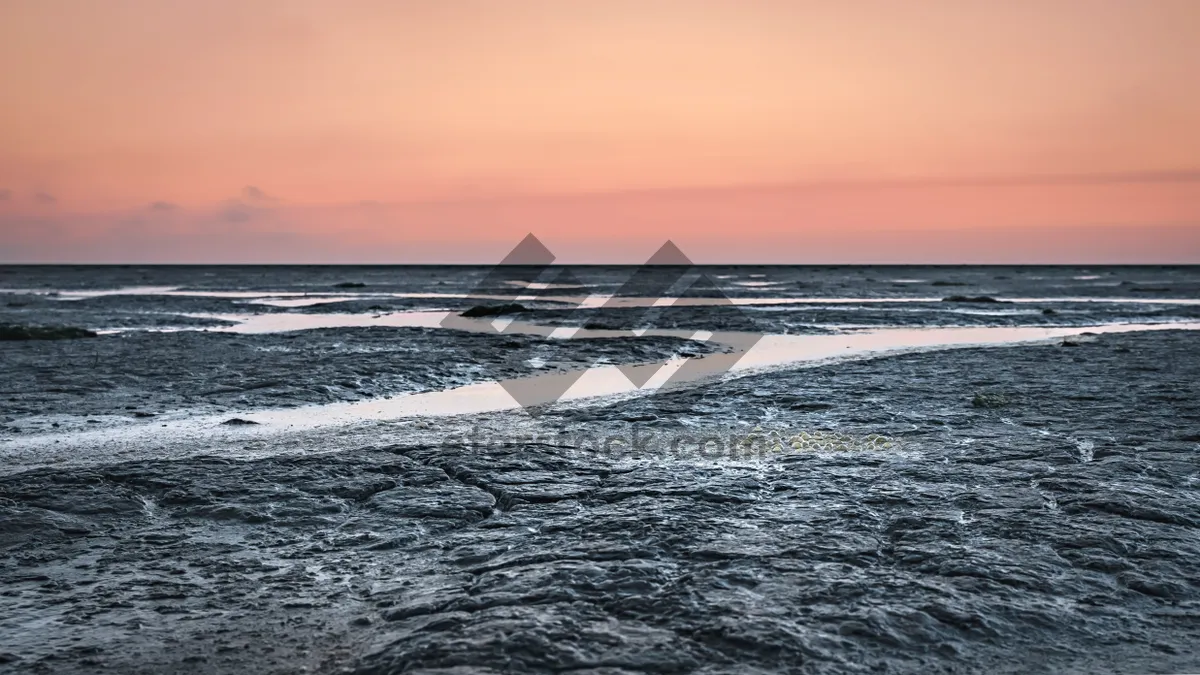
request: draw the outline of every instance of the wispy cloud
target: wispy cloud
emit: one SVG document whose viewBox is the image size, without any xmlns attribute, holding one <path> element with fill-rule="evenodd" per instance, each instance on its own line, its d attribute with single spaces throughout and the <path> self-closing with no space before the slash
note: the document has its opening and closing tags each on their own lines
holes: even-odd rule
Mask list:
<svg viewBox="0 0 1200 675">
<path fill-rule="evenodd" d="M 921 178 L 907 180 L 864 182 L 867 186 L 876 185 L 953 186 L 989 186 L 1092 185 L 1166 183 L 1185 183 L 1200 182 L 1200 168 L 1188 169 L 1083 173 L 1034 173 L 1024 174 Z"/>
<path fill-rule="evenodd" d="M 50 206 L 58 203 L 57 197 L 49 193 L 41 191 L 38 191 L 33 194 L 33 199 L 37 204 Z"/>
<path fill-rule="evenodd" d="M 12 196 L 12 191 L 8 189 L 0 189 L 0 201 L 9 201 Z"/>
<path fill-rule="evenodd" d="M 165 201 L 155 201 L 148 204 L 148 209 L 152 211 L 165 212 L 173 211 L 178 209 L 178 205 Z"/>
<path fill-rule="evenodd" d="M 241 190 L 240 196 L 229 200 L 218 210 L 218 216 L 221 221 L 232 224 L 240 224 L 256 219 L 261 215 L 272 212 L 280 200 L 256 186 L 248 185 Z"/>
<path fill-rule="evenodd" d="M 656 188 L 613 191 L 607 194 L 652 193 L 683 193 L 720 191 L 737 192 L 812 191 L 845 191 L 899 188 L 913 188 L 1081 186 L 1156 184 L 1183 184 L 1200 183 L 1200 168 L 1184 168 L 1186 169 L 1082 173 L 1038 173 L 961 176 L 929 176 L 905 178 L 817 180 L 703 187 Z"/>
<path fill-rule="evenodd" d="M 242 197 L 248 201 L 256 203 L 271 202 L 279 201 L 274 197 L 269 195 L 259 188 L 252 185 L 246 185 L 242 191 Z"/>
<path fill-rule="evenodd" d="M 235 203 L 227 206 L 221 213 L 221 217 L 225 222 L 232 223 L 243 223 L 252 219 L 255 214 L 255 210 L 243 204 Z"/>
</svg>

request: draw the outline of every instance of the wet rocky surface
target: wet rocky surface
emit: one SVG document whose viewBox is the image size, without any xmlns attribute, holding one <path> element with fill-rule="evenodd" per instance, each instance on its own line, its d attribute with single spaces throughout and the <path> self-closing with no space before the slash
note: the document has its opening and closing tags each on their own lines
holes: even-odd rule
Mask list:
<svg viewBox="0 0 1200 675">
<path fill-rule="evenodd" d="M 139 418 L 179 409 L 210 412 L 358 400 L 458 386 L 483 380 L 585 368 L 595 364 L 657 362 L 679 353 L 697 355 L 722 350 L 722 346 L 666 337 L 560 340 L 527 335 L 499 335 L 412 328 L 365 327 L 310 330 L 252 335 L 194 331 L 159 333 L 137 331 L 79 340 L 48 342 L 0 342 L 0 435 L 48 429 L 52 425 L 79 425 L 106 417 Z"/>
<path fill-rule="evenodd" d="M 246 311 L 246 307 L 236 307 L 226 300 L 133 296 L 115 296 L 78 300 L 63 300 L 53 296 L 9 293 L 0 293 L 0 324 L 19 325 L 62 325 L 82 327 L 95 331 L 127 329 L 210 328 L 229 326 L 231 322 L 191 314 L 194 313 L 224 311 Z"/>
<path fill-rule="evenodd" d="M 96 337 L 96 333 L 90 330 L 69 326 L 39 326 L 0 324 L 0 341 L 62 340 L 67 339 L 76 339 Z"/>
<path fill-rule="evenodd" d="M 764 334 L 825 334 L 842 330 L 859 330 L 884 327 L 1015 326 L 1085 326 L 1111 322 L 1144 323 L 1200 320 L 1200 306 L 1083 302 L 1008 303 L 997 309 L 985 304 L 977 307 L 936 301 L 928 302 L 760 305 L 756 306 L 682 306 L 659 308 L 599 308 L 577 309 L 544 306 L 521 315 L 522 320 L 550 324 L 626 330 L 645 327 L 721 331 L 740 331 Z"/>
<path fill-rule="evenodd" d="M 1195 672 L 1200 634 L 1200 390 L 1195 334 L 1171 331 L 1081 338 L 1077 346 L 1041 345 L 917 353 L 770 373 L 602 405 L 563 406 L 529 421 L 521 412 L 489 417 L 490 430 L 540 428 L 539 439 L 446 436 L 382 427 L 374 442 L 340 453 L 230 459 L 216 446 L 208 456 L 43 468 L 0 477 L 0 671 L 72 673 L 415 673 L 1094 672 Z M 888 451 L 795 452 L 732 456 L 688 449 L 705 438 L 740 436 L 752 428 L 886 434 L 900 443 Z M 633 438 L 635 429 L 649 444 L 599 447 L 600 437 Z"/>
<path fill-rule="evenodd" d="M 529 310 L 514 316 L 522 321 L 543 325 L 626 331 L 642 328 L 703 331 L 738 331 L 761 334 L 826 334 L 840 330 L 869 329 L 882 326 L 903 327 L 982 326 L 1083 326 L 1112 322 L 1146 323 L 1200 320 L 1200 305 L 1048 301 L 977 306 L 936 301 L 892 303 L 794 304 L 762 306 L 685 306 L 646 308 L 578 308 L 573 304 L 543 300 L 525 302 Z M 428 300 L 405 298 L 371 297 L 298 307 L 274 307 L 243 299 L 154 296 L 109 296 L 77 300 L 59 300 L 42 296 L 19 296 L 13 308 L 0 305 L 0 325 L 80 327 L 92 331 L 117 332 L 219 332 L 236 326 L 239 320 L 260 315 L 349 315 L 379 317 L 401 312 L 443 310 L 457 312 L 477 301 L 467 298 Z M 164 352 L 175 346 L 164 344 Z"/>
</svg>

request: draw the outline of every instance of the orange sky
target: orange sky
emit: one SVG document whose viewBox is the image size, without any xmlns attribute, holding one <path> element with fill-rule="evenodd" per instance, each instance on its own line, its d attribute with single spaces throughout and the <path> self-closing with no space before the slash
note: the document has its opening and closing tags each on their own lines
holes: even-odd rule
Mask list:
<svg viewBox="0 0 1200 675">
<path fill-rule="evenodd" d="M 1193 0 L 920 0 L 425 0 L 0 0 L 0 261 L 493 262 L 530 230 L 568 261 L 639 262 L 669 237 L 697 262 L 1200 262 L 1200 3 Z"/>
</svg>

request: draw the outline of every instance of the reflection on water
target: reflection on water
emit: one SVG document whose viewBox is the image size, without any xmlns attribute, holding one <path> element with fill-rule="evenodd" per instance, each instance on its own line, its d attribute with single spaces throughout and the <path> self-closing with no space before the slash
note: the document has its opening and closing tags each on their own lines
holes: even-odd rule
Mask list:
<svg viewBox="0 0 1200 675">
<path fill-rule="evenodd" d="M 247 300 L 251 303 L 284 307 L 300 307 L 325 303 L 388 298 L 441 300 L 462 299 L 502 302 L 512 302 L 513 296 L 489 294 L 413 292 L 367 292 L 359 293 L 335 292 L 263 291 L 217 291 L 183 290 L 178 287 L 126 287 L 117 289 L 56 291 L 21 289 L 0 289 L 0 293 L 28 294 L 46 296 L 67 301 L 118 295 L 217 298 Z M 558 303 L 585 308 L 638 308 L 672 306 L 742 306 L 808 304 L 814 305 L 845 304 L 942 303 L 942 297 L 810 297 L 788 296 L 752 297 L 614 297 L 605 293 L 583 296 L 549 296 L 536 298 L 539 302 Z M 1200 305 L 1200 298 L 1129 297 L 996 297 L 998 301 L 1012 303 L 1055 303 Z M 537 283 L 525 285 L 526 289 L 575 288 L 579 287 Z M 733 282 L 744 287 L 770 287 L 777 282 Z"/>
<path fill-rule="evenodd" d="M 351 301 L 363 299 L 364 296 L 318 296 L 296 297 L 277 297 L 257 298 L 248 300 L 243 304 L 270 306 L 284 308 L 296 308 Z"/>
<path fill-rule="evenodd" d="M 521 280 L 507 280 L 505 284 L 529 290 L 556 290 L 567 289 L 580 290 L 586 287 L 579 284 L 561 284 L 537 282 L 532 282 Z"/>
<path fill-rule="evenodd" d="M 224 332 L 244 334 L 258 334 L 334 328 L 390 327 L 464 330 L 470 332 L 533 335 L 556 339 L 579 338 L 620 338 L 632 336 L 671 337 L 691 339 L 698 333 L 705 333 L 694 329 L 639 329 L 634 331 L 587 329 L 569 326 L 552 326 L 513 320 L 506 317 L 495 319 L 464 318 L 453 312 L 445 310 L 430 310 L 369 314 L 334 313 L 324 314 L 189 314 L 185 316 L 229 322 L 233 325 L 205 329 L 210 332 Z"/>
<path fill-rule="evenodd" d="M 672 360 L 635 367 L 653 375 L 639 387 L 628 375 L 631 367 L 597 366 L 579 373 L 552 373 L 499 382 L 483 382 L 446 390 L 403 395 L 389 398 L 247 412 L 239 414 L 260 424 L 232 429 L 219 424 L 231 415 L 193 417 L 171 420 L 160 418 L 163 424 L 143 424 L 70 433 L 71 440 L 80 442 L 111 441 L 135 443 L 169 434 L 200 434 L 206 437 L 250 437 L 273 434 L 283 430 L 307 430 L 364 422 L 416 417 L 461 415 L 513 410 L 521 407 L 507 391 L 518 387 L 524 394 L 545 390 L 553 400 L 572 402 L 648 394 L 664 386 L 680 386 L 717 377 L 735 377 L 759 372 L 905 352 L 1043 342 L 1088 333 L 1100 334 L 1160 330 L 1200 330 L 1200 322 L 1161 324 L 1114 324 L 1086 327 L 1003 327 L 893 328 L 828 335 L 779 335 L 749 336 L 744 333 L 696 333 L 677 331 L 654 331 L 649 334 L 705 339 L 733 346 L 753 344 L 748 350 Z M 58 443 L 66 434 L 32 434 L 11 440 L 11 447 L 31 448 Z M 445 315 L 442 311 L 392 316 L 436 326 Z M 556 337 L 629 337 L 615 331 L 576 331 Z M 287 315 L 262 318 L 286 320 L 329 319 L 334 322 L 345 317 L 312 317 Z M 484 321 L 462 319 L 461 329 L 488 330 Z M 546 331 L 547 327 L 515 323 L 516 330 Z M 574 380 L 563 396 L 556 396 L 565 377 Z M 522 398 L 526 406 L 532 404 L 526 395 Z"/>
<path fill-rule="evenodd" d="M 735 281 L 731 283 L 736 286 L 751 288 L 762 288 L 783 285 L 785 282 L 769 281 Z"/>
<path fill-rule="evenodd" d="M 1087 332 L 1100 334 L 1169 329 L 1180 330 L 1200 330 L 1200 322 L 1189 323 L 1104 325 L 1086 328 L 994 327 L 890 329 L 831 335 L 764 335 L 746 353 L 715 354 L 687 359 L 678 358 L 650 366 L 658 371 L 640 388 L 624 375 L 628 368 L 604 366 L 590 368 L 563 395 L 552 400 L 568 401 L 655 391 L 670 379 L 670 387 L 701 380 L 728 372 L 734 375 L 758 371 L 907 351 L 1028 343 L 1059 339 Z M 380 420 L 414 416 L 444 416 L 517 409 L 518 404 L 498 382 L 485 382 L 443 391 L 398 396 L 393 398 L 253 413 L 255 421 L 291 427 L 316 426 L 366 420 Z M 551 374 L 522 378 L 522 391 L 535 390 L 538 382 L 544 383 L 546 392 L 557 392 L 556 378 L 576 377 L 572 374 Z M 737 345 L 745 333 L 711 333 L 711 341 Z"/>
<path fill-rule="evenodd" d="M 341 313 L 319 314 L 280 313 L 249 315 L 239 314 L 188 314 L 187 316 L 233 322 L 231 326 L 208 329 L 212 332 L 226 332 L 246 334 L 272 333 L 331 328 L 380 326 L 391 327 L 436 328 L 447 315 L 447 311 L 414 311 L 382 314 L 357 314 Z"/>
</svg>

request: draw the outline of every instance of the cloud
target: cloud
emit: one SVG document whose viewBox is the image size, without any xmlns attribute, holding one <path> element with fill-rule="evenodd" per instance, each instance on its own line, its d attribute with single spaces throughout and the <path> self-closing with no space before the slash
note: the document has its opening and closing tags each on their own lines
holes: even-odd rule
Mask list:
<svg viewBox="0 0 1200 675">
<path fill-rule="evenodd" d="M 254 216 L 254 211 L 247 208 L 243 205 L 232 205 L 225 209 L 221 215 L 223 220 L 230 223 L 243 223 L 251 220 Z"/>
<path fill-rule="evenodd" d="M 248 185 L 243 188 L 239 197 L 228 200 L 217 212 L 218 218 L 225 223 L 240 224 L 256 219 L 261 215 L 271 213 L 277 205 L 278 199 L 266 193 L 261 189 L 252 185 Z"/>
<path fill-rule="evenodd" d="M 148 210 L 155 211 L 164 212 L 177 210 L 179 206 L 173 203 L 165 201 L 154 201 L 148 205 Z"/>
<path fill-rule="evenodd" d="M 4 250 L 6 246 L 39 241 L 56 242 L 59 237 L 72 233 L 70 224 L 61 222 L 51 217 L 25 215 L 0 215 L 0 251 Z"/>
<path fill-rule="evenodd" d="M 49 193 L 39 191 L 34 193 L 33 198 L 35 202 L 41 205 L 53 205 L 57 204 L 58 200 L 55 196 Z"/>
<path fill-rule="evenodd" d="M 950 176 L 933 176 L 895 179 L 829 180 L 806 181 L 769 184 L 765 183 L 717 188 L 699 188 L 689 187 L 620 191 L 624 194 L 637 193 L 683 194 L 692 193 L 711 193 L 715 191 L 738 192 L 771 192 L 794 191 L 798 192 L 870 190 L 894 188 L 900 189 L 997 187 L 1098 186 L 1172 184 L 1180 185 L 1200 183 L 1200 167 L 1171 170 L 1077 173 L 1039 173 Z"/>
<path fill-rule="evenodd" d="M 268 195 L 262 190 L 256 186 L 248 185 L 243 188 L 242 193 L 243 198 L 251 202 L 272 202 L 277 201 L 277 199 Z"/>
<path fill-rule="evenodd" d="M 12 191 L 8 189 L 0 189 L 0 201 L 9 201 L 12 195 Z"/>
</svg>

